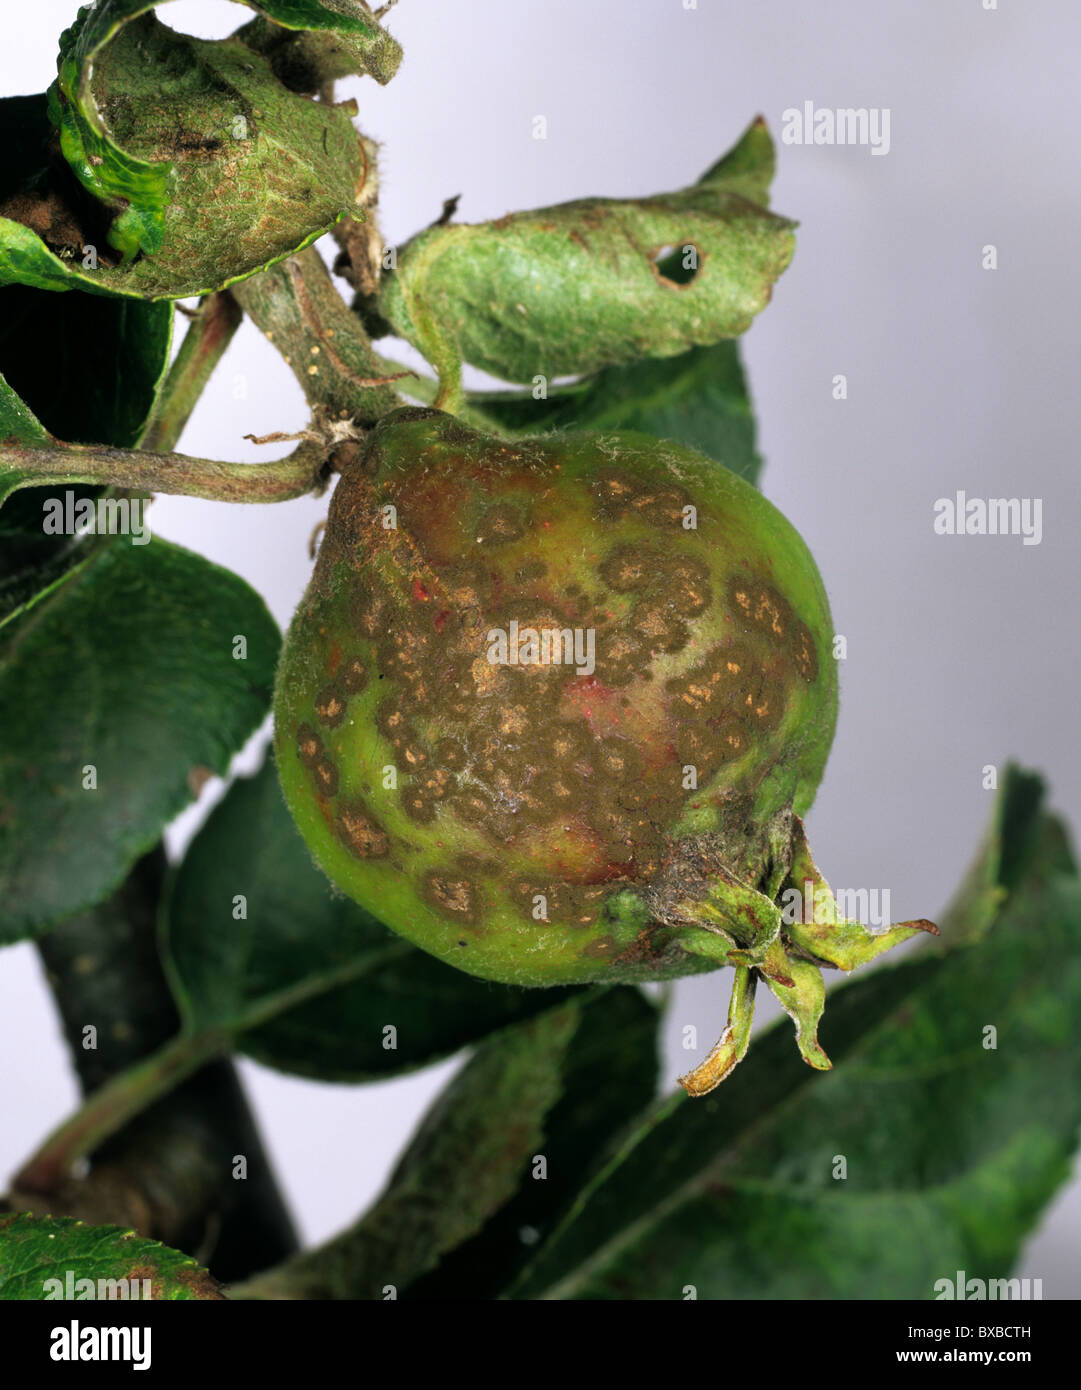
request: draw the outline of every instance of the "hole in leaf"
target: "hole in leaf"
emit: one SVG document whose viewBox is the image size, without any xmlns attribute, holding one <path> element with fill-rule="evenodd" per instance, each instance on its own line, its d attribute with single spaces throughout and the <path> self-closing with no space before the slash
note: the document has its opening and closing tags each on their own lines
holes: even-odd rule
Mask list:
<svg viewBox="0 0 1081 1390">
<path fill-rule="evenodd" d="M 699 272 L 703 258 L 696 244 L 691 241 L 677 245 L 671 244 L 663 245 L 653 253 L 651 262 L 652 268 L 659 281 L 667 285 L 683 288 L 692 282 Z"/>
<path fill-rule="evenodd" d="M 220 40 L 228 38 L 240 27 L 250 21 L 252 16 L 242 3 L 232 0 L 174 0 L 174 3 L 161 6 L 156 18 L 176 32 L 207 40 Z"/>
</svg>

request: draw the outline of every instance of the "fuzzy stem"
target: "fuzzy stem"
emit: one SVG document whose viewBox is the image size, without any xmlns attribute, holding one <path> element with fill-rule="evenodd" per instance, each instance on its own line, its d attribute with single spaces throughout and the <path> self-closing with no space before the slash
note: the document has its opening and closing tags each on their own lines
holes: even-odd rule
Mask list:
<svg viewBox="0 0 1081 1390">
<path fill-rule="evenodd" d="M 307 440 L 285 459 L 266 464 L 229 463 L 174 453 L 159 453 L 144 449 L 128 450 L 92 445 L 66 445 L 58 441 L 40 448 L 9 442 L 0 444 L 0 475 L 6 466 L 16 473 L 9 490 L 52 483 L 65 484 L 81 483 L 110 485 L 143 492 L 150 491 L 229 502 L 266 503 L 295 499 L 314 489 L 320 481 L 326 455 L 325 446 Z"/>
<path fill-rule="evenodd" d="M 360 426 L 369 426 L 404 403 L 390 385 L 396 376 L 416 375 L 405 370 L 388 377 L 359 320 L 339 294 L 318 252 L 312 247 L 232 288 L 240 305 L 279 352 L 298 380 L 313 411 L 337 419 L 351 419 Z"/>
<path fill-rule="evenodd" d="M 116 1076 L 88 1098 L 83 1106 L 50 1135 L 21 1169 L 11 1184 L 17 1190 L 48 1194 L 63 1181 L 77 1160 L 89 1154 L 153 1102 L 174 1089 L 179 1082 L 231 1047 L 231 1034 L 226 1030 L 208 1030 L 195 1034 L 180 1034 L 141 1062 Z"/>
<path fill-rule="evenodd" d="M 140 440 L 141 447 L 148 451 L 165 453 L 174 449 L 212 373 L 223 356 L 243 319 L 243 313 L 235 297 L 227 290 L 203 298 L 168 374 L 153 414 Z"/>
</svg>

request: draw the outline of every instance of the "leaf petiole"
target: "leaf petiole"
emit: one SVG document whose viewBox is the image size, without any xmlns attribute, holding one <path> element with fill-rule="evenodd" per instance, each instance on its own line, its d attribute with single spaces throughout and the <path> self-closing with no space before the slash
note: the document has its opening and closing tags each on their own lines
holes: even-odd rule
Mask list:
<svg viewBox="0 0 1081 1390">
<path fill-rule="evenodd" d="M 88 1097 L 85 1103 L 46 1139 L 13 1179 L 12 1187 L 25 1192 L 50 1193 L 66 1178 L 76 1160 L 88 1154 L 156 1100 L 172 1091 L 179 1083 L 214 1058 L 230 1050 L 233 1035 L 226 1029 L 208 1029 L 193 1033 L 181 1033 L 144 1060 L 112 1079 Z"/>
<path fill-rule="evenodd" d="M 174 449 L 212 373 L 224 355 L 243 319 L 243 314 L 235 297 L 226 290 L 208 296 L 202 300 L 166 378 L 153 413 L 140 440 L 141 447 L 147 451 L 166 452 Z"/>
<path fill-rule="evenodd" d="M 0 443 L 0 504 L 17 489 L 52 484 L 103 484 L 140 491 L 159 492 L 227 502 L 266 503 L 290 500 L 314 490 L 321 481 L 328 450 L 319 442 L 306 441 L 285 459 L 266 464 L 233 463 L 144 449 L 126 450 L 104 445 L 69 445 L 57 440 L 36 447 L 11 440 Z"/>
</svg>

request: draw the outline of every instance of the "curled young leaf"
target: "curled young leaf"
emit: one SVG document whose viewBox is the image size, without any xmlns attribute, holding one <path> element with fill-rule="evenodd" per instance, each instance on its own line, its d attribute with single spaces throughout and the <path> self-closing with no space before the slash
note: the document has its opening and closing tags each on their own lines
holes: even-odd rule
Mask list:
<svg viewBox="0 0 1081 1390">
<path fill-rule="evenodd" d="M 207 42 L 176 32 L 157 19 L 148 0 L 114 0 L 83 11 L 61 40 L 58 78 L 49 94 L 49 117 L 60 138 L 38 143 L 36 163 L 20 186 L 0 200 L 0 284 L 18 282 L 44 289 L 84 288 L 93 292 L 151 299 L 184 297 L 223 288 L 293 253 L 347 217 L 363 217 L 358 205 L 369 169 L 347 108 L 313 101 L 304 93 L 316 77 L 370 69 L 384 82 L 396 67 L 397 47 L 359 0 L 259 0 L 260 20 L 223 41 Z M 289 30 L 317 30 L 306 45 Z"/>
<path fill-rule="evenodd" d="M 259 17 L 238 31 L 238 36 L 248 47 L 268 57 L 278 78 L 291 90 L 315 95 L 326 82 L 352 75 L 367 74 L 384 86 L 395 74 L 403 57 L 399 43 L 379 25 L 364 3 L 325 7 L 317 0 L 288 6 L 292 15 L 308 14 L 303 27 L 285 27 L 284 4 L 264 3 L 259 6 L 270 19 Z M 325 22 L 335 23 L 338 27 L 327 30 Z"/>
<path fill-rule="evenodd" d="M 734 149 L 691 187 L 669 194 L 633 200 L 594 198 L 509 215 L 489 223 L 433 226 L 400 250 L 396 272 L 385 275 L 377 310 L 392 330 L 412 342 L 440 372 L 444 402 L 455 399 L 462 359 L 512 382 L 591 372 L 610 365 L 671 356 L 742 334 L 769 300 L 773 284 L 792 258 L 794 222 L 767 211 L 760 203 L 772 174 L 773 145 L 762 121 L 755 121 Z"/>
</svg>

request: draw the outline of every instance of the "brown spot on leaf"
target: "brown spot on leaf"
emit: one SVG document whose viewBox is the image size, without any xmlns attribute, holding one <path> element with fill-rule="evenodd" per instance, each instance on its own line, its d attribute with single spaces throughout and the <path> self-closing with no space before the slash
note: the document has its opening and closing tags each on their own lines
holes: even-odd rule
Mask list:
<svg viewBox="0 0 1081 1390">
<path fill-rule="evenodd" d="M 629 507 L 638 491 L 638 484 L 631 476 L 615 473 L 609 473 L 596 478 L 591 484 L 591 491 L 598 505 L 598 510 L 602 518 L 610 519 L 615 518 Z"/>
<path fill-rule="evenodd" d="M 644 491 L 635 497 L 631 504 L 631 510 L 642 517 L 650 524 L 658 527 L 671 528 L 682 527 L 684 509 L 689 503 L 689 497 L 683 490 L 675 487 L 662 487 Z"/>
<path fill-rule="evenodd" d="M 752 723 L 756 728 L 766 731 L 771 731 L 779 726 L 784 716 L 785 702 L 784 689 L 780 682 L 767 677 L 762 681 L 757 689 L 747 696 L 746 705 Z"/>
<path fill-rule="evenodd" d="M 667 600 L 657 598 L 646 600 L 637 604 L 630 620 L 636 630 L 642 635 L 650 650 L 671 654 L 677 653 L 687 645 L 690 637 L 689 629 L 684 621 L 673 614 Z"/>
<path fill-rule="evenodd" d="M 649 651 L 644 642 L 632 632 L 620 627 L 604 634 L 598 645 L 600 649 L 597 660 L 597 675 L 604 684 L 617 689 L 627 685 L 649 665 Z"/>
<path fill-rule="evenodd" d="M 189 790 L 193 798 L 197 798 L 208 781 L 215 776 L 213 769 L 204 765 L 195 765 L 189 770 L 187 779 Z"/>
<path fill-rule="evenodd" d="M 786 599 L 777 591 L 762 583 L 750 583 L 737 578 L 730 582 L 728 595 L 731 608 L 742 618 L 745 628 L 765 633 L 776 642 L 786 645 L 792 631 L 794 616 Z"/>
<path fill-rule="evenodd" d="M 198 1268 L 175 1270 L 171 1277 L 176 1282 L 187 1288 L 193 1298 L 206 1301 L 226 1301 L 226 1296 L 221 1285 L 208 1273 Z M 160 1296 L 155 1292 L 155 1297 Z"/>
</svg>

